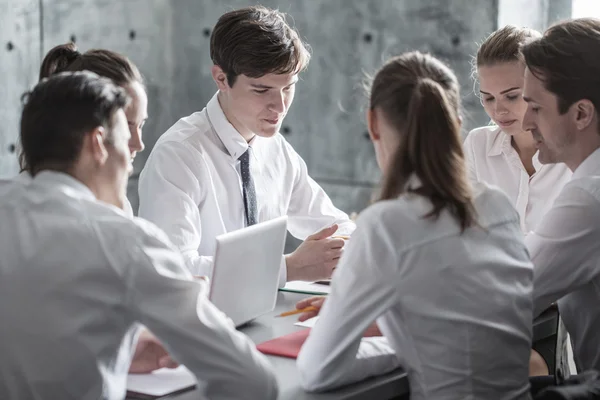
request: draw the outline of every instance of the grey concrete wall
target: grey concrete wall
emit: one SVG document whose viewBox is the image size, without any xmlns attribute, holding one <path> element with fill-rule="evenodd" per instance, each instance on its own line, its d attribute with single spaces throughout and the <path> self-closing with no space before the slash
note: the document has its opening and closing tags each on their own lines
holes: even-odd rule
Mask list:
<svg viewBox="0 0 600 400">
<path fill-rule="evenodd" d="M 310 172 L 341 208 L 349 212 L 361 210 L 367 203 L 380 177 L 372 147 L 365 135 L 364 110 L 366 100 L 360 87 L 365 72 L 372 73 L 388 56 L 412 49 L 428 51 L 446 61 L 456 72 L 462 87 L 466 131 L 487 121 L 478 100 L 473 94 L 469 62 L 478 42 L 497 27 L 499 6 L 510 0 L 317 0 L 305 1 L 263 0 L 262 4 L 288 12 L 302 35 L 313 47 L 313 59 L 297 88 L 296 100 L 283 126 L 283 133 L 306 161 Z M 9 176 L 17 172 L 14 157 L 9 151 L 16 138 L 19 109 L 18 99 L 21 92 L 35 82 L 41 55 L 57 44 L 74 40 L 83 51 L 98 46 L 125 53 L 138 65 L 147 80 L 150 118 L 144 130 L 144 140 L 148 149 L 136 157 L 135 174 L 130 183 L 129 194 L 135 210 L 137 203 L 137 176 L 157 138 L 180 117 L 201 109 L 214 93 L 215 87 L 210 76 L 209 35 L 217 19 L 224 11 L 256 3 L 248 0 L 67 0 L 0 0 L 0 45 L 5 46 L 10 40 L 15 48 L 10 51 L 0 47 L 0 116 L 3 122 L 0 133 L 0 176 Z"/>
<path fill-rule="evenodd" d="M 498 25 L 503 26 L 507 24 L 518 26 L 528 27 L 539 30 L 544 30 L 552 24 L 558 21 L 571 18 L 572 12 L 572 0 L 499 0 L 499 6 Z"/>
<path fill-rule="evenodd" d="M 137 178 L 156 139 L 179 117 L 185 114 L 190 109 L 179 110 L 184 101 L 173 95 L 182 87 L 177 76 L 177 71 L 180 65 L 196 62 L 191 58 L 176 59 L 173 54 L 176 47 L 173 43 L 173 6 L 178 1 L 156 0 L 42 0 L 43 10 L 43 41 L 42 46 L 44 54 L 57 44 L 74 41 L 82 52 L 91 48 L 106 48 L 128 55 L 140 69 L 146 80 L 149 102 L 149 120 L 143 132 L 147 150 L 136 157 L 134 167 L 135 173 L 129 183 L 128 193 L 135 211 L 138 203 Z"/>
<path fill-rule="evenodd" d="M 19 127 L 21 104 L 20 100 L 21 94 L 37 81 L 38 72 L 40 61 L 40 9 L 37 0 L 0 0 L 0 144 L 0 178 L 14 175 L 19 171 L 16 155 L 16 149 Z"/>
</svg>

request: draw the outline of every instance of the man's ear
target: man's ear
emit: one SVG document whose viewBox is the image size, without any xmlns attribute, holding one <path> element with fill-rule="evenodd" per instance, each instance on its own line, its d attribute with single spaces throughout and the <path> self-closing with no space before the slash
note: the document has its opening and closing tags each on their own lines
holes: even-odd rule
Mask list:
<svg viewBox="0 0 600 400">
<path fill-rule="evenodd" d="M 586 99 L 578 101 L 571 106 L 574 112 L 574 121 L 576 128 L 581 131 L 585 129 L 593 123 L 596 112 L 594 105 L 592 102 Z"/>
<path fill-rule="evenodd" d="M 214 80 L 217 86 L 220 91 L 226 91 L 230 89 L 227 78 L 227 75 L 220 66 L 216 65 L 213 65 L 211 69 L 211 73 Z"/>
<path fill-rule="evenodd" d="M 378 128 L 377 115 L 375 110 L 368 108 L 366 112 L 366 114 L 367 126 L 370 138 L 372 141 L 376 141 L 380 140 L 380 134 Z"/>
<path fill-rule="evenodd" d="M 89 132 L 84 142 L 84 146 L 94 160 L 100 165 L 104 165 L 108 157 L 108 152 L 106 148 L 106 132 L 104 127 L 100 126 Z"/>
</svg>

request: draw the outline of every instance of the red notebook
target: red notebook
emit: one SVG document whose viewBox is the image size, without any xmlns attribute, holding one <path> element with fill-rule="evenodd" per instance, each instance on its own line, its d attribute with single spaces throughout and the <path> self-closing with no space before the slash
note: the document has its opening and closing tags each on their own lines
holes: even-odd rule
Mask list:
<svg viewBox="0 0 600 400">
<path fill-rule="evenodd" d="M 302 346 L 310 333 L 311 328 L 308 328 L 286 335 L 267 341 L 257 345 L 257 349 L 264 354 L 286 357 L 296 359 Z"/>
</svg>

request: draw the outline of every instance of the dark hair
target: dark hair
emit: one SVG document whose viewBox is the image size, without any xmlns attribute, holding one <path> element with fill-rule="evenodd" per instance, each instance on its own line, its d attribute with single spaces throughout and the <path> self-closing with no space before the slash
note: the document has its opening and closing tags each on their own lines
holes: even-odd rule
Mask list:
<svg viewBox="0 0 600 400">
<path fill-rule="evenodd" d="M 107 78 L 102 78 L 92 72 L 60 73 L 38 83 L 33 90 L 23 95 L 23 108 L 20 127 L 20 137 L 23 157 L 32 175 L 44 169 L 67 171 L 79 157 L 85 135 L 100 126 L 104 127 L 110 137 L 116 112 L 126 106 L 129 99 L 124 89 L 117 86 Z"/>
<path fill-rule="evenodd" d="M 400 137 L 400 144 L 384 177 L 380 200 L 393 199 L 406 192 L 416 193 L 429 199 L 434 207 L 424 218 L 437 218 L 445 208 L 457 219 L 463 231 L 475 222 L 475 210 L 472 200 L 472 191 L 467 176 L 460 132 L 460 101 L 458 80 L 452 70 L 432 56 L 418 52 L 409 52 L 393 58 L 386 62 L 376 75 L 373 81 L 370 96 L 370 109 L 382 112 L 387 121 L 393 126 Z M 407 188 L 410 178 L 414 173 L 421 182 L 421 188 Z"/>
<path fill-rule="evenodd" d="M 143 84 L 143 78 L 137 67 L 126 57 L 118 53 L 109 50 L 99 49 L 93 49 L 81 54 L 74 43 L 67 43 L 53 48 L 47 53 L 41 65 L 39 79 L 43 79 L 60 72 L 71 71 L 71 72 L 87 70 L 112 80 L 118 85 L 123 87 L 133 82 L 138 82 Z"/>
<path fill-rule="evenodd" d="M 480 46 L 473 61 L 474 73 L 477 67 L 507 62 L 524 61 L 521 50 L 523 46 L 536 39 L 541 37 L 541 33 L 535 30 L 527 28 L 518 28 L 512 25 L 508 25 L 497 30 L 488 36 Z"/>
<path fill-rule="evenodd" d="M 210 43 L 210 53 L 213 63 L 221 67 L 227 76 L 229 86 L 233 85 L 238 75 L 242 74 L 256 79 L 269 73 L 280 74 L 299 73 L 307 67 L 310 59 L 309 47 L 299 37 L 298 32 L 286 22 L 286 15 L 276 10 L 272 10 L 262 6 L 252 6 L 223 14 L 219 19 L 212 32 Z"/>
<path fill-rule="evenodd" d="M 573 103 L 586 98 L 593 103 L 596 111 L 600 111 L 600 20 L 592 18 L 580 18 L 559 23 L 551 27 L 544 33 L 543 37 L 527 45 L 523 49 L 526 64 L 533 75 L 544 82 L 544 87 L 558 97 L 558 106 L 560 114 L 564 114 Z"/>
</svg>

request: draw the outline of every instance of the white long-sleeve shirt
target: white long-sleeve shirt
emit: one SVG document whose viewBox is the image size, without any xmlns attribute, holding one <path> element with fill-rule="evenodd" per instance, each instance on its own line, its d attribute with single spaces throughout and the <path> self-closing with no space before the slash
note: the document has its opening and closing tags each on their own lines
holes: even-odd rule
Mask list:
<svg viewBox="0 0 600 400">
<path fill-rule="evenodd" d="M 18 175 L 11 179 L 0 179 L 0 196 L 2 195 L 4 188 L 8 189 L 10 187 L 9 183 L 16 182 L 25 185 L 29 184 L 32 180 L 31 175 L 25 171 L 21 171 Z M 133 219 L 134 215 L 133 210 L 129 199 L 125 198 L 123 204 L 123 210 L 126 216 Z"/>
<path fill-rule="evenodd" d="M 153 222 L 163 230 L 182 253 L 189 269 L 195 275 L 210 275 L 216 243 L 215 238 L 221 234 L 243 228 L 246 223 L 245 218 L 239 157 L 248 149 L 248 143 L 227 120 L 215 95 L 203 110 L 181 119 L 160 137 L 153 149 L 140 176 L 139 185 L 140 206 L 138 215 Z M 251 143 L 253 152 L 249 167 L 255 184 L 259 223 L 284 215 L 288 216 L 288 229 L 293 236 L 302 240 L 319 230 L 335 223 L 340 225 L 339 234 L 350 234 L 355 227 L 346 214 L 333 206 L 332 202 L 323 190 L 308 174 L 306 164 L 281 135 L 268 138 L 255 136 Z M 286 282 L 285 262 L 282 261 L 281 284 Z"/>
<path fill-rule="evenodd" d="M 544 165 L 539 162 L 537 152 L 533 158 L 533 165 L 536 171 L 531 177 L 526 171 L 517 152 L 511 144 L 511 137 L 496 126 L 488 126 L 478 128 L 470 132 L 464 142 L 464 150 L 471 182 L 482 182 L 499 187 L 509 198 L 519 213 L 522 232 L 526 234 L 534 230 L 551 206 L 563 187 L 571 177 L 571 171 L 563 164 L 550 164 Z"/>
<path fill-rule="evenodd" d="M 357 228 L 333 276 L 331 291 L 320 313 L 319 319 L 301 350 L 297 362 L 303 386 L 309 390 L 323 390 L 382 373 L 399 364 L 407 371 L 412 400 L 519 399 L 529 397 L 528 364 L 532 334 L 532 288 L 533 272 L 519 226 L 519 216 L 505 195 L 498 190 L 479 184 L 475 201 L 480 227 L 471 227 L 461 234 L 459 225 L 448 212 L 443 212 L 437 221 L 421 218 L 431 210 L 431 204 L 419 195 L 404 195 L 397 199 L 377 203 L 363 212 L 357 222 Z M 360 344 L 362 334 L 375 319 L 387 342 Z M 395 350 L 397 362 L 390 358 L 389 346 Z M 413 188 L 420 185 L 413 179 Z"/>
<path fill-rule="evenodd" d="M 561 316 L 573 342 L 575 359 L 579 370 L 600 369 L 600 178 L 600 148 L 593 153 L 576 169 L 570 182 L 565 186 L 552 207 L 536 230 L 525 239 L 534 265 L 534 299 L 535 315 L 539 314 L 553 302 L 558 301 Z"/>
<path fill-rule="evenodd" d="M 152 224 L 137 218 L 132 221 L 120 210 L 97 201 L 89 189 L 69 175 L 53 172 L 41 172 L 27 186 L 16 182 L 0 198 L 0 399 L 122 399 L 125 395 L 127 374 L 140 324 L 147 326 L 166 346 L 175 359 L 184 364 L 196 375 L 208 398 L 277 398 L 277 387 L 271 367 L 247 337 L 235 330 L 232 323 L 208 301 L 206 285 L 192 280 L 180 254 L 170 244 L 164 234 Z"/>
</svg>

